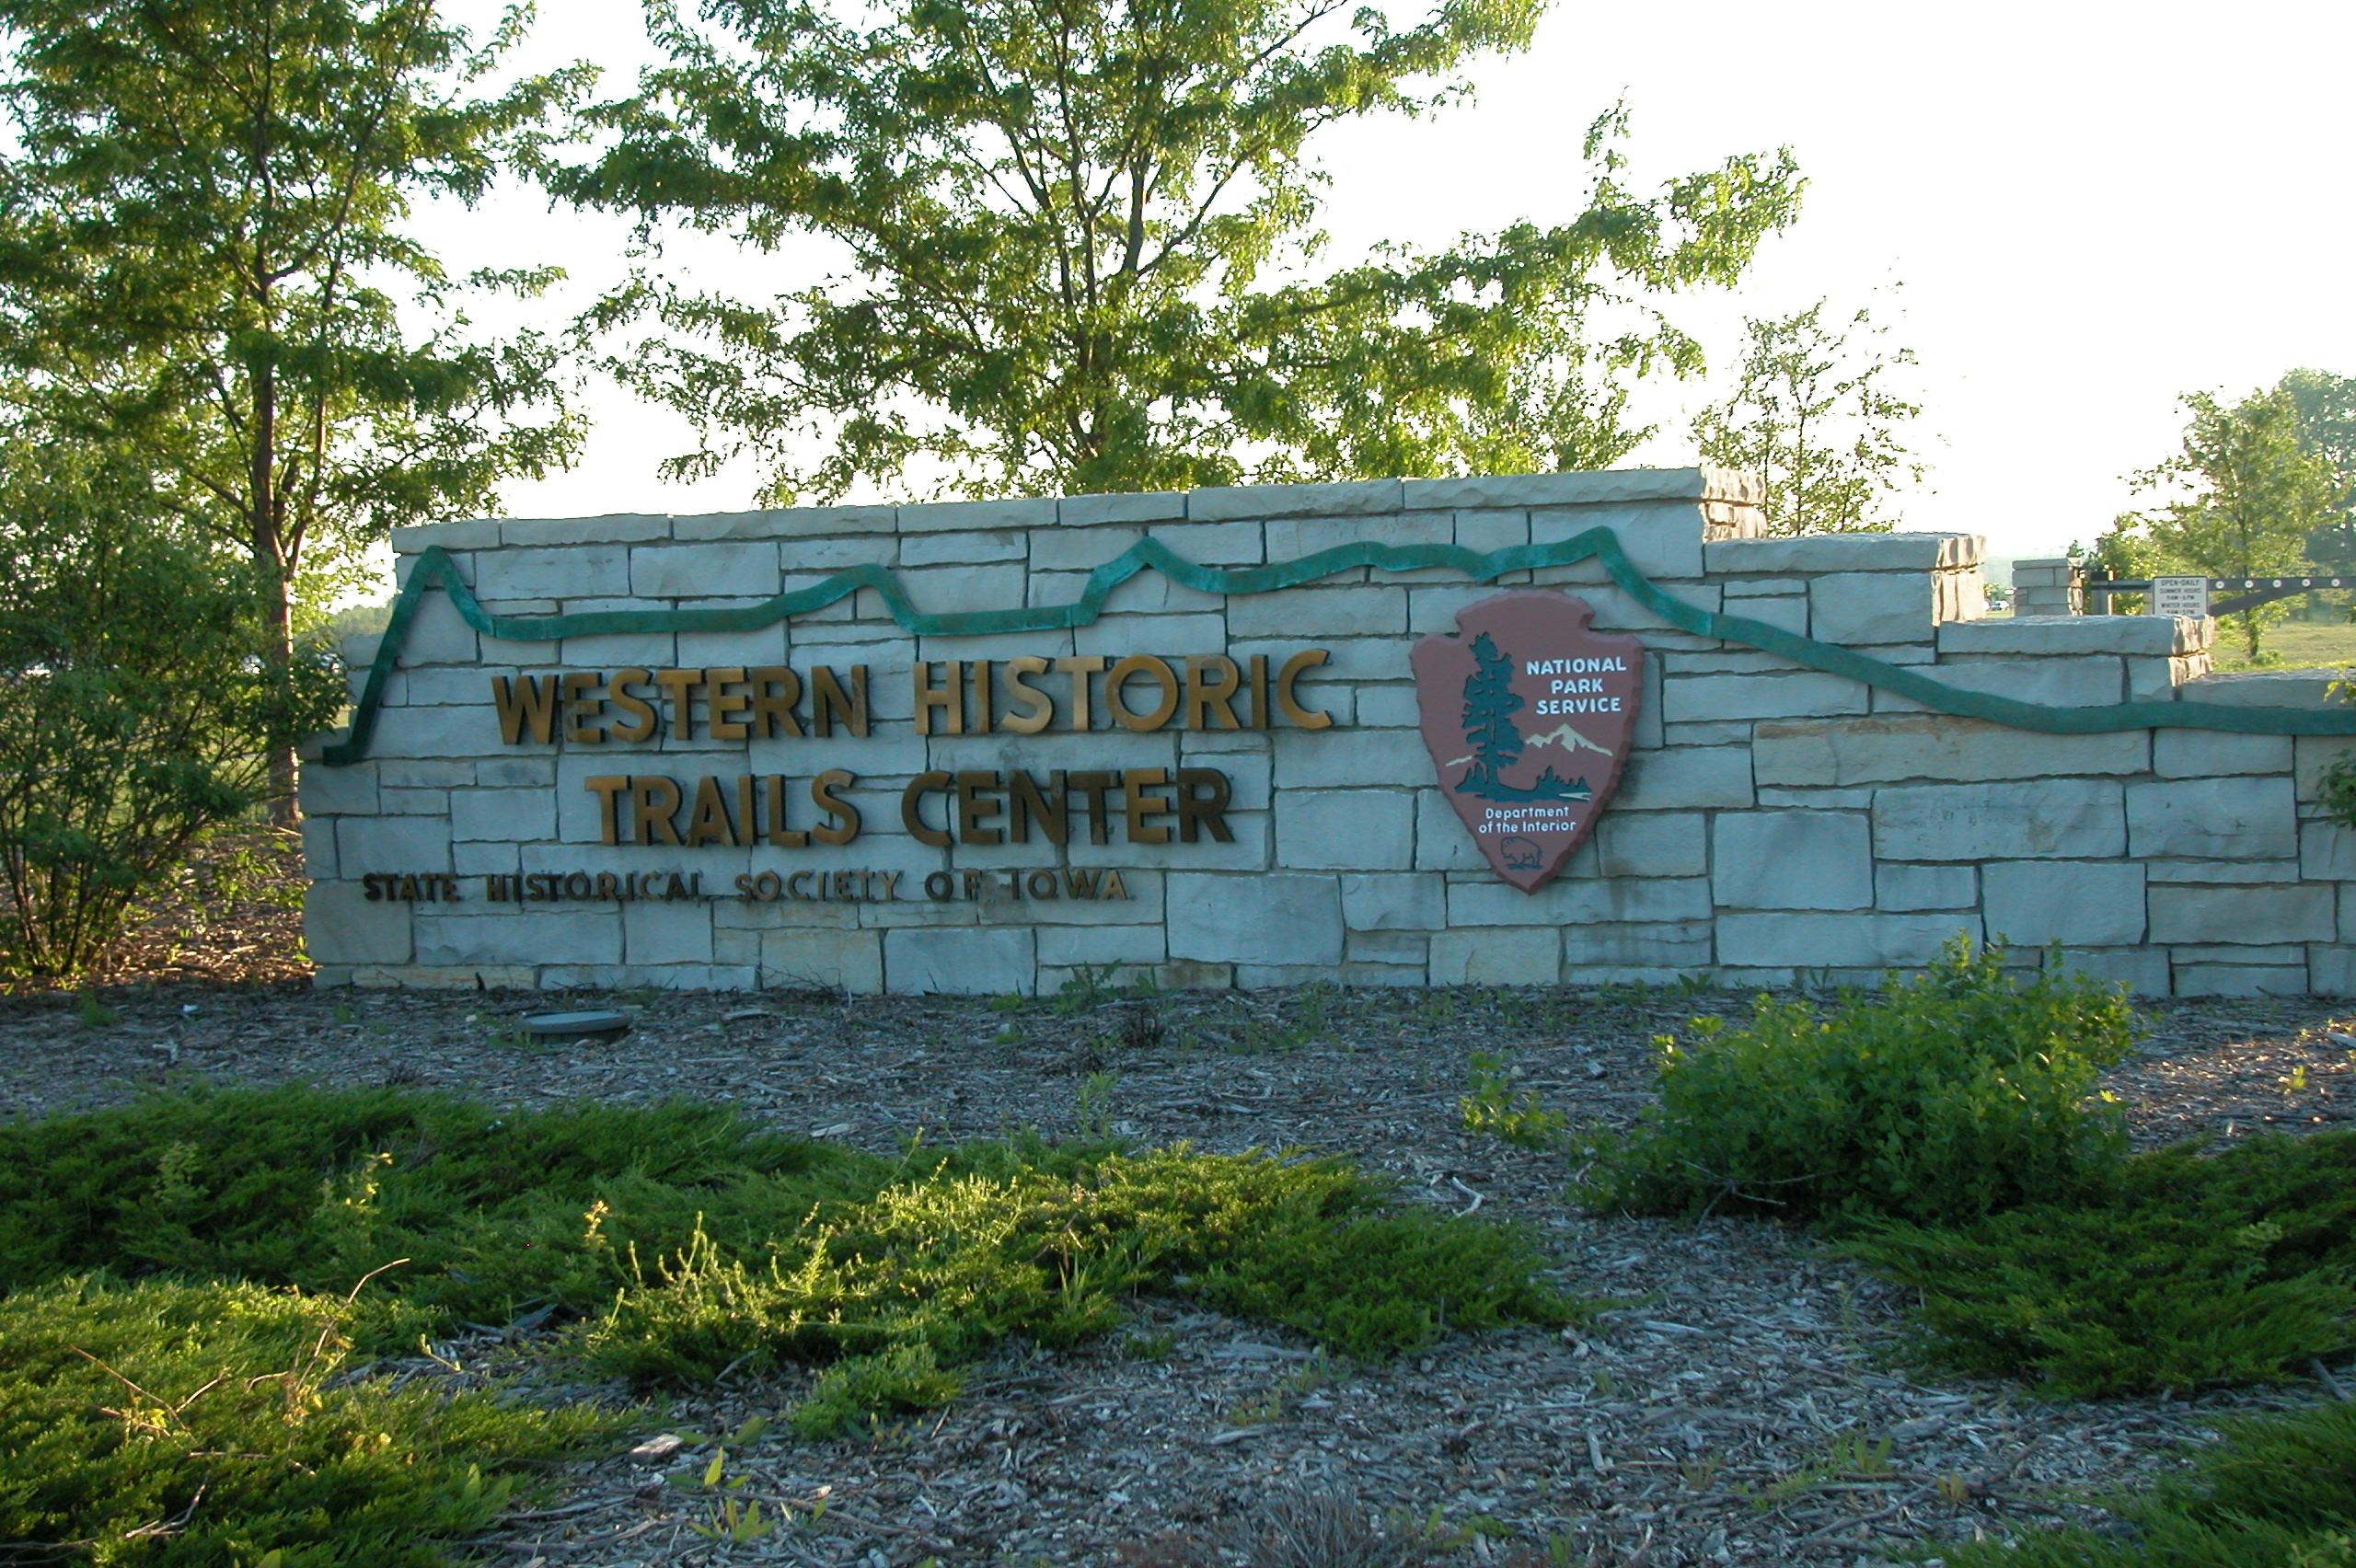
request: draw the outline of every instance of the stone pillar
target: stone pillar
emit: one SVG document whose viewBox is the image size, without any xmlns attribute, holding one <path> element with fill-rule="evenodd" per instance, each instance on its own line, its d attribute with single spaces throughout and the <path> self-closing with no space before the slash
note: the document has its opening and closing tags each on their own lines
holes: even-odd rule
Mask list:
<svg viewBox="0 0 2356 1568">
<path fill-rule="evenodd" d="M 2084 615 L 2083 571 L 2074 560 L 2066 558 L 2020 559 L 2014 565 L 2014 615 L 2020 617 Z"/>
</svg>

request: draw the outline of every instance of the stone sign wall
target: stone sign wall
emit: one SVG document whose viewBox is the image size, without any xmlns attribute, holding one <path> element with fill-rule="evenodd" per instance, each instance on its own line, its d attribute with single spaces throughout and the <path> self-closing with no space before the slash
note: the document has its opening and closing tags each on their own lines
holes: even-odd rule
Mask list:
<svg viewBox="0 0 2356 1568">
<path fill-rule="evenodd" d="M 2356 726 L 2316 674 L 2211 675 L 2207 623 L 2142 617 L 1984 619 L 1976 538 L 1931 534 L 1761 539 L 1752 481 L 1708 469 L 1234 489 L 1161 495 L 445 525 L 396 535 L 402 594 L 381 647 L 354 646 L 354 725 L 314 746 L 304 773 L 309 947 L 322 984 L 758 986 L 1029 994 L 1110 966 L 1174 986 L 1553 984 L 1707 975 L 1732 986 L 1864 977 L 1930 959 L 1951 938 L 2001 939 L 2154 995 L 2356 990 L 2356 839 L 2323 818 L 2316 785 Z M 1418 693 L 1411 651 L 1475 605 L 1531 586 L 1574 597 L 1642 647 L 1622 668 L 1488 652 L 1447 665 L 1492 681 L 1483 711 L 1561 709 L 1491 737 L 1489 790 L 1591 806 L 1560 872 L 1539 883 L 1477 843 L 1446 740 L 1472 721 L 1473 690 Z M 1623 674 L 1635 704 L 1623 738 L 1583 716 Z"/>
</svg>

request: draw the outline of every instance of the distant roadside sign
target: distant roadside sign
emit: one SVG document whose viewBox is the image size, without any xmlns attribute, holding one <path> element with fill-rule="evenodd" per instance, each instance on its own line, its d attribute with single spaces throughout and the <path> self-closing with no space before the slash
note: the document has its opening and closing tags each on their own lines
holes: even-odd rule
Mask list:
<svg viewBox="0 0 2356 1568">
<path fill-rule="evenodd" d="M 2202 576 L 2157 576 L 2152 579 L 2150 594 L 2150 611 L 2154 615 L 2200 618 L 2208 616 L 2209 580 Z"/>
</svg>

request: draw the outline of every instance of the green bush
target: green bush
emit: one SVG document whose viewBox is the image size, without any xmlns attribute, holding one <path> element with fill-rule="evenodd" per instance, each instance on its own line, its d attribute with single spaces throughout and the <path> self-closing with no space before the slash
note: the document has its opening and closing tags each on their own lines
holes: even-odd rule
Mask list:
<svg viewBox="0 0 2356 1568">
<path fill-rule="evenodd" d="M 2095 1184 L 2124 1149 L 2124 1131 L 2109 1108 L 2087 1104 L 2099 1069 L 2119 1060 L 2132 1044 L 2131 1012 L 2117 992 L 2050 969 L 2016 986 L 1992 949 L 1975 955 L 1959 941 L 1925 972 L 1872 995 L 1846 994 L 1822 1017 L 1810 1004 L 1761 997 L 1747 1028 L 1723 1029 L 1718 1020 L 1695 1019 L 1688 1042 L 1662 1037 L 1658 1102 L 1629 1136 L 1589 1140 L 1591 1201 L 1647 1213 L 1761 1212 L 1794 1219 L 1886 1215 L 1926 1224 L 1965 1222 L 2019 1204 L 2067 1196 Z"/>
<path fill-rule="evenodd" d="M 2356 1133 L 2256 1137 L 2211 1158 L 2188 1146 L 2136 1156 L 2122 1163 L 2105 1190 L 2074 1204 L 2027 1205 L 1957 1230 L 1881 1222 L 1845 1242 L 1842 1250 L 1923 1294 L 1917 1319 L 1931 1366 L 1965 1374 L 2027 1377 L 2056 1396 L 2098 1396 L 2281 1378 L 2356 1345 Z"/>
<path fill-rule="evenodd" d="M 1941 1546 L 1939 1555 L 1952 1568 L 2356 1568 L 2356 1405 L 2343 1402 L 2289 1415 L 2226 1421 L 2220 1443 L 2196 1454 L 2189 1476 L 2165 1477 L 2147 1492 L 2110 1501 L 2127 1528 L 2107 1532 L 2070 1529 L 2030 1534 L 2013 1546 L 1989 1541 Z"/>
<path fill-rule="evenodd" d="M 325 726 L 343 698 L 342 680 L 328 662 L 307 659 L 283 674 L 253 656 L 264 644 L 256 578 L 241 559 L 175 520 L 148 492 L 148 476 L 66 445 L 0 438 L 0 582 L 7 585 L 0 620 L 0 969 L 45 974 L 75 974 L 101 956 L 142 896 L 160 885 L 210 831 L 239 819 L 267 790 L 266 744 Z"/>
<path fill-rule="evenodd" d="M 525 1463 L 563 1457 L 612 1429 L 611 1419 L 577 1410 L 556 1412 L 514 1406 L 484 1394 L 343 1377 L 352 1309 L 341 1297 L 305 1296 L 248 1285 L 118 1284 L 71 1278 L 14 1294 L 0 1309 L 0 1540 L 32 1562 L 136 1563 L 144 1568 L 216 1568 L 225 1563 L 287 1568 L 426 1568 L 454 1561 L 456 1544 L 485 1528 L 515 1493 Z"/>
</svg>

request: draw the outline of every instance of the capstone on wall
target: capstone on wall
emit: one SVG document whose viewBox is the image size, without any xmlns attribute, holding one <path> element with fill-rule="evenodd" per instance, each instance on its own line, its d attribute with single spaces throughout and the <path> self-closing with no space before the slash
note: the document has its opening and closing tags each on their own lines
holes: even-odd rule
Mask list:
<svg viewBox="0 0 2356 1568">
<path fill-rule="evenodd" d="M 2154 996 L 2356 991 L 2356 841 L 2316 804 L 2322 770 L 2356 741 L 2158 728 L 2055 736 L 1965 718 L 1740 643 L 1678 628 L 1588 559 L 1472 582 L 1458 568 L 1349 568 L 1272 592 L 1212 594 L 1144 570 L 1112 589 L 1097 619 L 1054 630 L 911 635 L 875 586 L 785 621 L 733 630 L 652 629 L 641 616 L 548 641 L 479 633 L 438 588 L 418 594 L 360 760 L 304 768 L 309 949 L 324 985 L 816 986 L 854 991 L 1034 993 L 1107 968 L 1174 986 L 1595 983 L 1703 974 L 1731 986 L 1865 978 L 1930 959 L 1953 937 L 2003 940 Z M 1179 494 L 444 525 L 396 534 L 401 580 L 436 546 L 489 615 L 518 625 L 587 613 L 747 607 L 858 566 L 885 568 L 925 617 L 1059 606 L 1079 599 L 1091 571 L 1147 537 L 1205 568 L 1276 568 L 1342 544 L 1453 545 L 1484 554 L 1609 529 L 1637 572 L 1673 599 L 1911 668 L 1952 688 L 2070 708 L 2135 700 L 2322 707 L 2325 674 L 2212 675 L 2208 623 L 2140 617 L 1984 618 L 1977 538 L 1927 534 L 1762 539 L 1752 479 L 1692 469 L 1218 490 Z M 1559 586 L 1645 645 L 1644 690 L 1620 787 L 1559 876 L 1530 895 L 1499 880 L 1442 796 L 1420 734 L 1410 646 L 1503 587 Z M 1288 695 L 1315 729 L 1272 709 L 1266 729 L 1111 722 L 1101 688 L 1083 730 L 1063 688 L 1038 732 L 918 732 L 916 668 L 1146 654 L 1275 671 L 1308 649 Z M 802 693 L 802 735 L 744 740 L 709 719 L 632 744 L 503 725 L 492 689 L 564 692 L 568 673 L 864 669 L 866 733 L 814 733 L 814 693 Z M 1057 770 L 1220 779 L 1220 836 L 927 842 L 906 828 L 902 802 L 922 776 Z M 846 843 L 815 792 L 793 797 L 795 843 L 624 843 L 636 798 L 615 778 L 718 778 L 741 819 L 733 780 L 838 773 L 830 798 L 862 824 Z M 934 823 L 959 809 L 953 788 L 929 799 Z M 357 690 L 375 649 L 350 647 Z M 1118 783 L 1101 814 L 1124 828 Z"/>
</svg>

